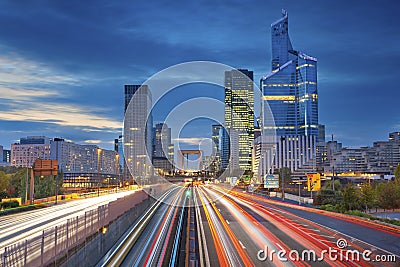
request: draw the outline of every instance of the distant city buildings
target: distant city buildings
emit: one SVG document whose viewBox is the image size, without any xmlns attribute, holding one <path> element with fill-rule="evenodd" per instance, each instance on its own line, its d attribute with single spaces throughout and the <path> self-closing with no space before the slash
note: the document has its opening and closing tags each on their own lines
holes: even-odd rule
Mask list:
<svg viewBox="0 0 400 267">
<path fill-rule="evenodd" d="M 20 139 L 20 142 L 11 145 L 11 156 L 6 155 L 6 157 L 11 157 L 11 166 L 20 167 L 32 167 L 37 159 L 54 159 L 58 160 L 59 171 L 63 173 L 64 187 L 86 187 L 84 188 L 96 187 L 100 184 L 103 186 L 106 182 L 110 185 L 117 183 L 120 177 L 120 171 L 118 162 L 119 158 L 119 154 L 115 151 L 102 149 L 95 145 L 82 145 L 67 141 L 60 138 L 56 138 L 52 139 L 44 136 L 30 136 Z"/>
<path fill-rule="evenodd" d="M 7 149 L 3 149 L 3 164 L 7 165 L 6 166 L 10 165 L 11 161 L 11 150 Z"/>
<path fill-rule="evenodd" d="M 66 187 L 85 187 L 83 188 L 97 187 L 100 183 L 102 186 L 107 185 L 115 185 L 119 183 L 120 177 L 119 156 L 118 151 L 102 149 L 95 145 L 83 145 L 70 142 L 60 138 L 54 138 L 51 142 L 51 154 L 50 159 L 57 159 L 58 161 L 59 170 L 63 173 L 64 185 Z"/>
<path fill-rule="evenodd" d="M 219 171 L 221 168 L 222 145 L 222 141 L 223 133 L 224 129 L 222 125 L 218 124 L 213 124 L 212 127 L 212 153 L 210 162 L 206 162 L 209 164 L 208 170 L 215 173 Z"/>
<path fill-rule="evenodd" d="M 153 156 L 152 160 L 153 166 L 157 171 L 164 173 L 173 174 L 174 170 L 174 146 L 171 140 L 171 130 L 166 123 L 157 123 L 153 129 Z"/>
<path fill-rule="evenodd" d="M 302 52 L 294 50 L 288 32 L 288 14 L 284 10 L 282 18 L 275 22 L 271 26 L 272 56 L 272 72 L 261 79 L 262 101 L 262 113 L 263 115 L 262 132 L 264 136 L 268 132 L 275 131 L 277 136 L 275 155 L 274 154 L 272 167 L 267 159 L 272 157 L 270 155 L 266 156 L 263 163 L 263 174 L 270 172 L 277 168 L 285 167 L 290 168 L 292 172 L 301 171 L 315 171 L 316 161 L 316 150 L 318 139 L 318 103 L 317 80 L 317 59 Z M 272 113 L 274 121 L 274 125 L 270 123 L 272 118 L 268 114 L 268 106 Z"/>
<path fill-rule="evenodd" d="M 400 132 L 394 132 L 389 134 L 389 137 L 388 141 L 382 141 L 374 142 L 372 147 L 350 148 L 343 148 L 341 143 L 328 141 L 327 144 L 328 158 L 330 158 L 330 169 L 334 168 L 335 173 L 358 172 L 362 172 L 382 174 L 393 174 L 396 167 L 400 162 Z"/>
<path fill-rule="evenodd" d="M 50 138 L 43 136 L 29 136 L 25 138 L 21 138 L 19 143 L 11 144 L 11 163 L 10 161 L 11 166 L 20 167 L 31 167 L 34 163 L 37 158 L 43 159 L 50 159 L 51 155 L 50 154 Z"/>
<path fill-rule="evenodd" d="M 229 165 L 232 170 L 238 169 L 250 172 L 252 169 L 252 157 L 251 146 L 254 139 L 254 97 L 253 72 L 246 69 L 238 69 L 240 70 L 225 71 L 225 126 L 228 136 L 223 137 L 223 154 L 222 164 L 225 168 L 229 157 Z M 229 153 L 226 151 L 229 146 Z"/>
</svg>

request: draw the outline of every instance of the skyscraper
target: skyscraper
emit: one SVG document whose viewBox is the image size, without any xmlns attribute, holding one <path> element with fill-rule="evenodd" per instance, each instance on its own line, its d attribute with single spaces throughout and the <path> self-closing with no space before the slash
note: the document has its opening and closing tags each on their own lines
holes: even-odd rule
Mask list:
<svg viewBox="0 0 400 267">
<path fill-rule="evenodd" d="M 143 177 L 151 172 L 152 142 L 152 117 L 150 112 L 152 105 L 152 98 L 151 93 L 147 85 L 125 85 L 125 109 L 124 132 L 123 136 L 124 140 L 124 148 L 125 166 L 129 166 L 129 168 L 124 168 L 129 170 L 134 178 Z"/>
<path fill-rule="evenodd" d="M 213 125 L 212 126 L 212 152 L 213 158 L 211 162 L 210 163 L 209 170 L 213 171 L 214 172 L 219 171 L 221 167 L 221 152 L 222 146 L 221 148 L 222 136 L 223 126 L 219 124 L 215 124 Z"/>
<path fill-rule="evenodd" d="M 169 160 L 169 164 L 165 164 L 163 165 L 170 166 L 169 172 L 172 168 L 173 170 L 174 160 L 174 145 L 172 144 L 171 137 L 171 130 L 166 123 L 157 123 L 153 129 L 153 157 L 161 158 L 165 158 Z M 154 166 L 154 161 L 153 164 Z"/>
<path fill-rule="evenodd" d="M 315 165 L 315 152 L 318 133 L 318 103 L 317 80 L 317 59 L 293 48 L 288 31 L 288 15 L 284 9 L 282 12 L 282 18 L 271 24 L 272 58 L 272 72 L 261 80 L 263 114 L 267 114 L 266 109 L 268 105 L 274 117 L 275 126 L 267 122 L 270 118 L 264 116 L 263 121 L 263 131 L 275 130 L 278 137 L 277 147 L 274 164 L 274 168 L 287 167 L 294 171 L 306 165 Z"/>
<path fill-rule="evenodd" d="M 225 127 L 229 134 L 230 144 L 230 163 L 233 169 L 239 169 L 243 171 L 251 171 L 252 167 L 251 160 L 252 156 L 251 147 L 254 137 L 254 97 L 253 72 L 246 69 L 238 69 L 240 70 L 225 71 Z"/>
</svg>

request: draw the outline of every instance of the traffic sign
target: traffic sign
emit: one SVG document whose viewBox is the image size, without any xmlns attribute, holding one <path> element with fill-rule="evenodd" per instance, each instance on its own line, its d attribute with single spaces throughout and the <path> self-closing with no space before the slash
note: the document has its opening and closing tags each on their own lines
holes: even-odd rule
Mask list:
<svg viewBox="0 0 400 267">
<path fill-rule="evenodd" d="M 265 174 L 264 188 L 279 188 L 279 175 L 277 175 L 267 174 L 266 176 Z"/>
<path fill-rule="evenodd" d="M 307 174 L 307 179 L 308 191 L 319 191 L 321 188 L 321 181 L 320 174 L 318 173 L 314 174 Z"/>
</svg>

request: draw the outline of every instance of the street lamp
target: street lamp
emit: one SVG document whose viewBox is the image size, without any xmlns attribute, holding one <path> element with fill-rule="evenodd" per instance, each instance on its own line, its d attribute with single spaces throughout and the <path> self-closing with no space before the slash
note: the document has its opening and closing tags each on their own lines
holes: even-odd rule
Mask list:
<svg viewBox="0 0 400 267">
<path fill-rule="evenodd" d="M 140 162 L 138 160 L 136 163 L 137 167 L 136 168 L 136 174 L 138 179 L 140 179 L 139 174 L 139 166 Z M 140 182 L 139 180 L 138 186 L 140 186 Z"/>
<path fill-rule="evenodd" d="M 283 169 L 284 161 L 284 157 L 283 152 L 284 154 L 283 145 L 284 140 L 285 142 L 285 137 L 283 136 L 281 136 L 281 166 L 281 182 L 282 196 L 282 200 L 286 199 L 285 198 L 284 187 L 284 176 Z"/>
<path fill-rule="evenodd" d="M 98 159 L 97 170 L 97 180 L 98 186 L 97 190 L 98 188 L 97 192 L 98 190 L 98 196 L 99 198 L 100 190 L 100 155 L 102 150 L 101 148 L 97 148 Z"/>
</svg>

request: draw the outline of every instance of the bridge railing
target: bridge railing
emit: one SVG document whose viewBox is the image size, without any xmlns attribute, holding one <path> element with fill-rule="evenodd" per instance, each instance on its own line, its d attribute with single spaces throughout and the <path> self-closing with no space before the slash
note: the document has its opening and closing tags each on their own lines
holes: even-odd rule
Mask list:
<svg viewBox="0 0 400 267">
<path fill-rule="evenodd" d="M 148 197 L 143 191 L 139 191 L 132 194 L 121 198 L 92 210 L 86 211 L 85 214 L 68 219 L 65 223 L 44 230 L 39 234 L 4 247 L 0 252 L 0 267 L 19 266 L 46 266 L 51 265 L 58 266 L 57 262 L 64 262 L 73 253 L 81 247 L 93 236 L 104 231 L 105 227 L 117 218 Z"/>
</svg>

